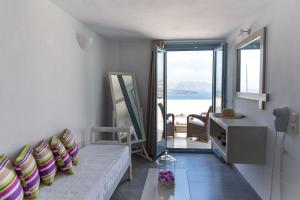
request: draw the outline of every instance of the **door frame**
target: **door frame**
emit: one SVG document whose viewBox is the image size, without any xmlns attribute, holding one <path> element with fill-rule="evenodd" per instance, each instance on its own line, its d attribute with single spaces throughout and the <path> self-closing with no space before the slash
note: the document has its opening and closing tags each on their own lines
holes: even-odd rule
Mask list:
<svg viewBox="0 0 300 200">
<path fill-rule="evenodd" d="M 167 99 L 166 101 L 167 96 L 166 91 L 167 86 L 166 83 L 167 71 L 166 73 L 167 65 L 167 51 L 163 48 L 156 46 L 155 45 L 153 53 L 154 59 L 154 71 L 155 75 L 154 86 L 154 107 L 155 105 L 154 112 L 154 120 L 155 128 L 154 126 L 155 133 L 153 138 L 155 146 L 155 148 L 153 154 L 155 158 L 156 158 L 163 154 L 167 148 L 167 139 L 166 126 L 167 128 L 166 121 L 166 105 Z M 164 85 L 163 89 L 164 97 L 163 104 L 164 104 L 163 108 L 164 112 L 162 112 L 163 116 L 163 122 L 164 120 L 163 127 L 163 137 L 164 139 L 159 143 L 158 144 L 157 137 L 157 113 L 160 112 L 157 108 L 157 103 L 158 105 L 157 98 L 157 52 L 159 51 L 164 53 L 164 69 L 163 73 L 164 81 Z"/>
<path fill-rule="evenodd" d="M 216 75 L 217 69 L 216 71 L 217 63 L 217 53 L 219 50 L 223 50 L 222 59 L 222 98 L 221 109 L 225 108 L 226 104 L 226 100 L 227 100 L 226 96 L 227 80 L 227 45 L 226 43 L 222 43 L 219 47 L 215 48 L 213 52 L 213 79 L 212 84 L 213 82 L 212 89 L 212 104 L 213 112 L 217 111 L 216 110 Z"/>
<path fill-rule="evenodd" d="M 212 80 L 212 102 L 213 110 L 215 107 L 215 100 L 214 102 L 215 96 L 215 81 L 216 63 L 215 50 L 222 48 L 223 48 L 223 64 L 222 77 L 223 81 L 222 90 L 222 103 L 222 107 L 226 107 L 226 75 L 227 71 L 226 67 L 227 63 L 227 46 L 225 40 L 172 40 L 174 41 L 170 40 L 165 42 L 165 48 L 167 52 L 170 51 L 196 51 L 211 50 L 213 51 Z M 167 150 L 171 152 L 182 153 L 213 153 L 212 148 L 208 149 L 183 148 L 167 148 Z M 167 64 L 166 65 L 165 64 L 166 68 L 165 74 L 166 72 L 166 79 L 165 77 L 166 82 L 167 82 Z M 166 83 L 165 85 L 167 88 L 167 83 Z M 167 58 L 165 61 L 167 62 Z"/>
</svg>

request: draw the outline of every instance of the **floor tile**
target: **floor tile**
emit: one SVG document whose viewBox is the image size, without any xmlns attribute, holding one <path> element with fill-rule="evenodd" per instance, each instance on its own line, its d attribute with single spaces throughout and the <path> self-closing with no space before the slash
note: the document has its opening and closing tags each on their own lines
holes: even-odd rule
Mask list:
<svg viewBox="0 0 300 200">
<path fill-rule="evenodd" d="M 190 190 L 192 200 L 261 200 L 250 186 L 230 165 L 224 163 L 212 154 L 205 154 L 176 153 L 172 154 L 177 160 L 176 169 L 186 169 Z M 139 200 L 141 196 L 148 172 L 148 168 L 156 168 L 155 162 L 150 162 L 145 160 L 140 157 L 134 156 L 133 159 L 133 181 L 122 181 L 111 198 L 111 200 Z"/>
</svg>

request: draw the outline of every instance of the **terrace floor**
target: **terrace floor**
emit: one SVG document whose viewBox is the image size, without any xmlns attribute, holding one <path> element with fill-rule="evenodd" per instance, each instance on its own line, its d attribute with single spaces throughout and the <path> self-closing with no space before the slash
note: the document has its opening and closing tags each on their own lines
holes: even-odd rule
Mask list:
<svg viewBox="0 0 300 200">
<path fill-rule="evenodd" d="M 174 148 L 191 149 L 211 149 L 211 143 L 210 141 L 207 143 L 195 140 L 197 139 L 193 137 L 187 138 L 186 135 L 188 134 L 184 133 L 175 133 L 175 137 L 169 136 L 167 142 L 167 148 Z"/>
</svg>

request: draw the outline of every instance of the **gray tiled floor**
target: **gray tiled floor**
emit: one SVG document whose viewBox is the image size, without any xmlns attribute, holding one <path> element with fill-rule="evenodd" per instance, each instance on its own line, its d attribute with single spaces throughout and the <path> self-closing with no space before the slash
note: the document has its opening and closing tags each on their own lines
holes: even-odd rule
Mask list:
<svg viewBox="0 0 300 200">
<path fill-rule="evenodd" d="M 186 169 L 187 173 L 192 200 L 261 200 L 258 196 L 243 178 L 229 165 L 225 164 L 217 159 L 213 154 L 192 154 L 174 153 L 173 155 L 178 161 L 176 167 L 182 169 Z M 133 159 L 133 179 L 131 182 L 127 181 L 122 182 L 116 190 L 111 199 L 112 200 L 139 200 L 141 196 L 149 168 L 156 167 L 155 164 L 135 156 Z"/>
</svg>

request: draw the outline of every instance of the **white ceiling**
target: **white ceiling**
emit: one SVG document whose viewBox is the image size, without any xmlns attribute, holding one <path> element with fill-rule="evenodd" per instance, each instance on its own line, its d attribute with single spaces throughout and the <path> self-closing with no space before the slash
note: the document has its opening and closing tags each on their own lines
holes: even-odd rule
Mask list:
<svg viewBox="0 0 300 200">
<path fill-rule="evenodd" d="M 51 0 L 54 2 L 80 21 L 86 24 L 91 28 L 103 36 L 115 38 L 140 38 L 163 39 L 207 39 L 224 38 L 232 31 L 244 25 L 251 18 L 259 13 L 269 4 L 271 0 Z"/>
</svg>

